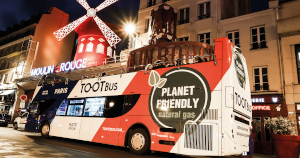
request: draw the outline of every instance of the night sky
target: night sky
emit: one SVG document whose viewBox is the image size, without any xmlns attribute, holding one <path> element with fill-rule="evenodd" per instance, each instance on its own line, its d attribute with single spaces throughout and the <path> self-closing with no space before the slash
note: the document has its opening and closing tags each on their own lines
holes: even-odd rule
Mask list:
<svg viewBox="0 0 300 158">
<path fill-rule="evenodd" d="M 75 0 L 2 0 L 2 3 L 0 7 L 0 30 L 5 31 L 8 26 L 13 26 L 13 24 L 18 23 L 22 20 L 29 20 L 31 15 L 37 14 L 40 11 L 47 12 L 52 5 L 62 10 L 70 15 L 70 22 L 71 22 L 82 16 L 86 14 L 86 10 Z M 125 21 L 125 19 L 131 18 L 136 18 L 139 7 L 139 0 L 119 0 L 119 1 L 107 8 L 97 13 L 97 14 L 101 19 L 115 24 L 122 28 L 121 21 Z M 268 8 L 268 0 L 252 0 L 253 12 L 256 12 Z M 91 8 L 95 8 L 105 0 L 87 0 Z"/>
<path fill-rule="evenodd" d="M 0 9 L 0 30 L 5 31 L 8 26 L 12 27 L 15 23 L 19 24 L 21 20 L 29 20 L 31 16 L 36 14 L 41 11 L 47 13 L 51 6 L 57 7 L 59 9 L 69 14 L 70 16 L 70 23 L 86 14 L 86 10 L 75 0 L 6 0 L 1 3 Z M 139 7 L 139 0 L 119 0 L 119 1 L 108 7 L 98 12 L 97 15 L 103 20 L 115 24 L 121 28 L 122 28 L 122 22 L 129 21 L 131 18 L 131 21 L 136 19 Z M 91 8 L 95 8 L 105 0 L 87 0 Z M 126 47 L 126 41 L 123 45 Z"/>
<path fill-rule="evenodd" d="M 8 26 L 12 27 L 15 23 L 19 24 L 21 20 L 29 20 L 31 16 L 36 14 L 40 11 L 47 13 L 51 6 L 54 6 L 69 14 L 70 16 L 70 23 L 86 14 L 86 10 L 75 0 L 1 0 L 3 1 L 0 7 L 0 30 L 5 31 Z M 119 1 L 97 13 L 97 15 L 103 20 L 115 24 L 121 28 L 123 27 L 122 22 L 128 21 L 132 21 L 136 20 L 138 12 L 139 6 L 139 0 L 119 0 Z M 255 12 L 263 10 L 268 8 L 268 0 L 252 0 L 252 11 Z M 87 0 L 91 8 L 95 8 L 105 0 Z M 123 39 L 121 49 L 127 48 L 127 39 Z"/>
<path fill-rule="evenodd" d="M 69 14 L 71 22 L 82 16 L 86 14 L 86 10 L 75 0 L 6 0 L 1 3 L 0 9 L 0 30 L 5 31 L 8 26 L 13 26 L 13 24 L 18 23 L 22 20 L 29 20 L 31 15 L 37 14 L 40 11 L 47 12 L 51 6 L 54 6 Z M 103 10 L 98 12 L 97 15 L 103 20 L 116 24 L 116 25 L 127 18 L 132 17 L 136 17 L 138 12 L 139 4 L 139 0 L 119 0 L 119 1 Z M 105 0 L 87 0 L 91 8 L 95 8 Z"/>
</svg>

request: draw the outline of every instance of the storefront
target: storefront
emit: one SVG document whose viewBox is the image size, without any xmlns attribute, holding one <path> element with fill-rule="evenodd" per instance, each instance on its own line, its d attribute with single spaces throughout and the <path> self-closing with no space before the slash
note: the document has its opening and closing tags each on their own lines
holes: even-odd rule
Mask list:
<svg viewBox="0 0 300 158">
<path fill-rule="evenodd" d="M 18 92 L 16 95 L 16 99 L 14 107 L 15 112 L 14 110 L 13 120 L 17 117 L 21 115 L 23 113 L 27 111 L 28 104 L 30 103 L 34 94 L 34 91 L 37 86 L 39 81 L 34 81 L 30 80 L 25 82 L 23 81 L 27 79 L 16 79 L 15 82 L 16 86 L 18 90 Z M 26 95 L 26 99 L 24 100 L 21 99 L 22 94 L 23 95 Z"/>
<path fill-rule="evenodd" d="M 252 95 L 252 111 L 253 119 L 257 120 L 261 124 L 261 128 L 260 132 L 257 133 L 257 137 L 255 142 L 254 151 L 256 153 L 269 154 L 273 154 L 273 149 L 271 140 L 270 135 L 270 130 L 266 128 L 265 123 L 265 121 L 273 117 L 282 116 L 287 117 L 287 107 L 285 103 L 285 100 L 282 100 L 282 95 L 276 94 L 272 94 L 274 95 Z"/>
<path fill-rule="evenodd" d="M 300 135 L 300 103 L 296 103 L 295 108 L 297 109 L 295 110 L 296 112 L 297 125 L 298 135 Z"/>
<path fill-rule="evenodd" d="M 25 100 L 21 100 L 20 103 L 19 108 L 16 110 L 18 114 L 16 115 L 19 116 L 21 115 L 25 112 L 27 112 L 28 106 L 31 101 L 34 94 L 34 90 L 28 90 L 22 95 L 25 95 L 27 99 Z"/>
<path fill-rule="evenodd" d="M 13 90 L 1 90 L 0 88 L 0 113 L 2 113 L 11 115 L 12 113 L 12 109 L 14 104 L 15 98 L 15 91 Z"/>
</svg>

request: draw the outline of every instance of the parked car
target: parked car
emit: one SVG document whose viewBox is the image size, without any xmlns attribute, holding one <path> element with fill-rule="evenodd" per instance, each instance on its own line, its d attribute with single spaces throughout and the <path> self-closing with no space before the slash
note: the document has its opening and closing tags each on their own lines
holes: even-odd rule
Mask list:
<svg viewBox="0 0 300 158">
<path fill-rule="evenodd" d="M 0 126 L 2 126 L 7 127 L 9 122 L 10 122 L 11 118 L 11 116 L 7 114 L 0 114 Z"/>
<path fill-rule="evenodd" d="M 19 128 L 25 128 L 25 123 L 26 125 L 28 114 L 30 113 L 26 112 L 24 113 L 15 119 L 13 125 L 14 129 L 17 130 Z"/>
</svg>

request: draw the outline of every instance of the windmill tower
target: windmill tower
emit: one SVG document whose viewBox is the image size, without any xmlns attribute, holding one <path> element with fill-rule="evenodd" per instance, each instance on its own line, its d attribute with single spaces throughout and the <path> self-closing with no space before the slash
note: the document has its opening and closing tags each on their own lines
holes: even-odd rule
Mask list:
<svg viewBox="0 0 300 158">
<path fill-rule="evenodd" d="M 87 59 L 87 66 L 89 67 L 93 66 L 102 65 L 105 58 L 112 56 L 114 46 L 122 40 L 95 14 L 105 8 L 118 1 L 119 0 L 106 0 L 97 7 L 95 8 L 91 8 L 88 3 L 84 0 L 77 0 L 77 2 L 81 4 L 87 11 L 87 14 L 78 19 L 62 28 L 53 33 L 59 42 L 66 36 L 74 30 L 78 34 L 79 34 L 77 50 L 75 56 L 74 61 L 85 59 Z"/>
</svg>

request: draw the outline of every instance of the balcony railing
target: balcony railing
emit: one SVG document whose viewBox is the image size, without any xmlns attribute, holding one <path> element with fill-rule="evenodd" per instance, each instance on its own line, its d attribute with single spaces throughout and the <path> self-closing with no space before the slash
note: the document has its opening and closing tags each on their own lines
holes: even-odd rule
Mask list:
<svg viewBox="0 0 300 158">
<path fill-rule="evenodd" d="M 268 91 L 269 89 L 269 85 L 268 84 L 258 85 L 257 84 L 254 86 L 256 91 Z"/>
<path fill-rule="evenodd" d="M 156 2 L 155 1 L 147 3 L 147 7 L 149 7 L 154 6 Z"/>
<path fill-rule="evenodd" d="M 186 20 L 182 20 L 178 21 L 179 26 L 181 24 L 189 23 L 189 19 L 184 19 Z"/>
<path fill-rule="evenodd" d="M 259 49 L 268 48 L 267 46 L 267 42 L 265 40 L 264 42 L 256 43 L 249 44 L 251 45 L 251 49 L 249 50 L 255 50 Z"/>
<path fill-rule="evenodd" d="M 206 15 L 202 15 L 198 16 L 198 20 L 207 19 L 205 18 L 210 18 L 210 14 L 204 14 Z"/>
<path fill-rule="evenodd" d="M 279 4 L 281 4 L 286 2 L 295 1 L 293 0 L 279 0 Z"/>
</svg>

